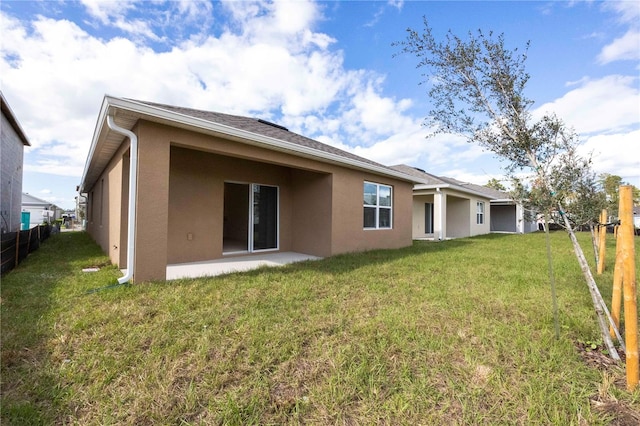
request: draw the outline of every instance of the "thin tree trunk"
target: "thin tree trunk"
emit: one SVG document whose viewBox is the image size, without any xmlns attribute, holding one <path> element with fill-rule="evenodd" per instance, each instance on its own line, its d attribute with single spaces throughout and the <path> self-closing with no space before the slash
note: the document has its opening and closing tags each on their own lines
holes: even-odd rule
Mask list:
<svg viewBox="0 0 640 426">
<path fill-rule="evenodd" d="M 559 340 L 560 336 L 559 331 L 559 327 L 558 310 L 555 280 L 553 269 L 551 246 L 550 240 L 549 223 L 549 216 L 548 212 L 545 212 L 545 225 L 546 243 L 548 262 L 548 267 L 551 290 L 552 301 L 553 305 L 553 309 L 554 327 L 556 340 Z"/>
<path fill-rule="evenodd" d="M 607 325 L 606 319 L 608 319 L 622 345 L 622 339 L 614 322 L 599 291 L 581 247 L 578 242 L 570 223 L 563 210 L 562 205 L 558 204 L 560 212 L 573 245 L 574 251 L 588 286 L 596 313 L 603 340 L 612 358 L 618 361 L 620 357 L 609 334 L 609 329 Z M 607 317 L 605 319 L 605 312 Z"/>
<path fill-rule="evenodd" d="M 595 229 L 593 224 L 590 224 L 590 230 L 592 239 L 592 243 L 594 251 L 595 264 L 597 265 L 599 261 L 598 254 L 599 254 L 597 236 Z"/>
<path fill-rule="evenodd" d="M 607 210 L 603 209 L 600 216 L 599 242 L 599 256 L 597 266 L 597 274 L 600 275 L 602 274 L 605 268 L 605 263 L 606 241 L 606 232 Z"/>
</svg>

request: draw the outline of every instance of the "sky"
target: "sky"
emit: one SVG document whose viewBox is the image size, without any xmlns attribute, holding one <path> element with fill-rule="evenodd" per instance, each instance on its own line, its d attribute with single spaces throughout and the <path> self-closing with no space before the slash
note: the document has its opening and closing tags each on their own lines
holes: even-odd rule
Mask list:
<svg viewBox="0 0 640 426">
<path fill-rule="evenodd" d="M 102 100 L 108 95 L 261 118 L 284 125 L 293 131 L 389 166 L 404 163 L 437 175 L 479 184 L 504 179 L 503 165 L 493 154 L 452 134 L 427 139 L 430 130 L 422 124 L 431 106 L 416 58 L 391 45 L 406 38 L 408 28 L 422 32 L 425 17 L 439 40 L 450 30 L 460 37 L 474 30 L 504 34 L 507 47 L 521 49 L 530 41 L 526 69 L 531 76 L 525 92 L 534 102 L 533 115 L 554 112 L 579 134 L 583 155 L 592 155 L 594 172 L 620 175 L 623 180 L 640 188 L 640 1 L 441 1 L 264 1 L 146 0 L 19 1 L 1 0 L 0 5 L 0 87 L 32 145 L 25 150 L 23 191 L 66 208 L 74 208 L 75 189 L 81 180 Z"/>
</svg>

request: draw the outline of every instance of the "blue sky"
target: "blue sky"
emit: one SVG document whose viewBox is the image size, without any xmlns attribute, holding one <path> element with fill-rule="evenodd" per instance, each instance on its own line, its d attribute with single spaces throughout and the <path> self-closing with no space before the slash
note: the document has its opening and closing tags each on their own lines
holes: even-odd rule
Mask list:
<svg viewBox="0 0 640 426">
<path fill-rule="evenodd" d="M 420 30 L 425 15 L 439 38 L 450 29 L 459 36 L 478 29 L 504 34 L 508 47 L 522 47 L 531 40 L 526 68 L 531 76 L 526 93 L 535 101 L 533 114 L 554 111 L 580 134 L 583 152 L 593 154 L 595 172 L 616 174 L 640 188 L 640 1 L 433 2 L 429 1 L 378 1 L 316 2 L 299 0 L 276 2 L 249 1 L 217 2 L 187 0 L 177 1 L 1 1 L 0 6 L 0 87 L 33 145 L 25 153 L 24 191 L 67 208 L 74 207 L 75 187 L 80 182 L 101 102 L 105 94 L 258 117 L 278 122 L 299 133 L 388 165 L 407 163 L 435 174 L 481 184 L 492 178 L 502 179 L 501 164 L 489 153 L 452 135 L 425 140 L 429 130 L 420 125 L 430 106 L 415 58 L 408 55 L 393 56 L 399 50 L 390 44 L 404 39 L 407 27 Z"/>
</svg>

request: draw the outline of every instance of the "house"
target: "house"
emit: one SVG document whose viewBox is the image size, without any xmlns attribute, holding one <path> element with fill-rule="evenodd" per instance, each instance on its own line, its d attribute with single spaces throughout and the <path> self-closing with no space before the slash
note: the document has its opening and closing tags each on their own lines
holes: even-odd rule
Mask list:
<svg viewBox="0 0 640 426">
<path fill-rule="evenodd" d="M 538 230 L 535 213 L 526 209 L 521 202 L 512 199 L 507 193 L 480 185 L 465 183 L 465 187 L 484 194 L 490 197 L 490 233 L 530 233 Z M 448 181 L 456 181 L 449 178 Z"/>
<path fill-rule="evenodd" d="M 526 214 L 522 204 L 511 199 L 506 193 L 482 186 L 464 182 L 452 178 L 435 176 L 417 168 L 406 165 L 396 165 L 391 168 L 410 175 L 420 181 L 414 186 L 413 217 L 413 239 L 433 239 L 438 240 L 465 237 L 496 232 L 519 233 L 536 231 L 536 222 Z"/>
<path fill-rule="evenodd" d="M 21 226 L 21 201 L 23 173 L 24 146 L 31 146 L 29 141 L 3 94 L 0 91 L 1 107 L 0 139 L 1 143 L 1 168 L 0 227 L 2 233 L 17 231 Z"/>
<path fill-rule="evenodd" d="M 36 197 L 27 193 L 23 193 L 21 201 L 22 211 L 24 213 L 28 213 L 29 219 L 29 223 L 28 227 L 32 228 L 43 223 L 51 223 L 62 217 L 63 210 L 51 202 Z"/>
<path fill-rule="evenodd" d="M 486 234 L 490 232 L 490 212 L 489 208 L 491 197 L 485 193 L 479 191 L 470 185 L 453 179 L 436 176 L 428 173 L 423 170 L 406 165 L 395 165 L 393 169 L 407 174 L 418 180 L 413 189 L 413 217 L 412 226 L 414 239 L 430 239 L 441 240 Z"/>
<path fill-rule="evenodd" d="M 292 132 L 284 127 L 264 120 L 115 97 L 104 96 L 79 190 L 87 199 L 87 231 L 118 266 L 127 270 L 119 282 L 167 279 L 167 266 L 270 252 L 292 252 L 324 257 L 341 253 L 383 248 L 400 248 L 411 244 L 411 211 L 413 178 L 395 170 Z"/>
</svg>

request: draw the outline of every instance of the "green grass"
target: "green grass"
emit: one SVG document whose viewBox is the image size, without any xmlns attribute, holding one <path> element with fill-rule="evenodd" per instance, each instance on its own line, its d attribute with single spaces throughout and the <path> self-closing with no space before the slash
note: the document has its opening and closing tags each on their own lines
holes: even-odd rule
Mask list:
<svg viewBox="0 0 640 426">
<path fill-rule="evenodd" d="M 87 295 L 89 290 L 113 284 L 119 274 L 85 233 L 63 233 L 50 239 L 18 268 L 2 278 L 2 424 L 450 424 L 607 424 L 640 413 L 640 392 L 629 393 L 624 390 L 624 373 L 619 366 L 602 371 L 585 364 L 575 342 L 600 340 L 589 294 L 565 233 L 552 233 L 562 338 L 555 340 L 543 234 L 519 235 L 493 235 L 435 243 L 420 242 L 407 249 L 338 256 L 324 260 L 211 278 L 117 287 Z M 605 275 L 596 277 L 606 301 L 610 300 L 614 249 L 610 241 Z M 591 400 L 612 403 L 623 412 L 597 410 Z M 102 265 L 100 272 L 83 274 L 81 268 Z M 591 248 L 588 234 L 579 234 L 582 246 Z"/>
</svg>

